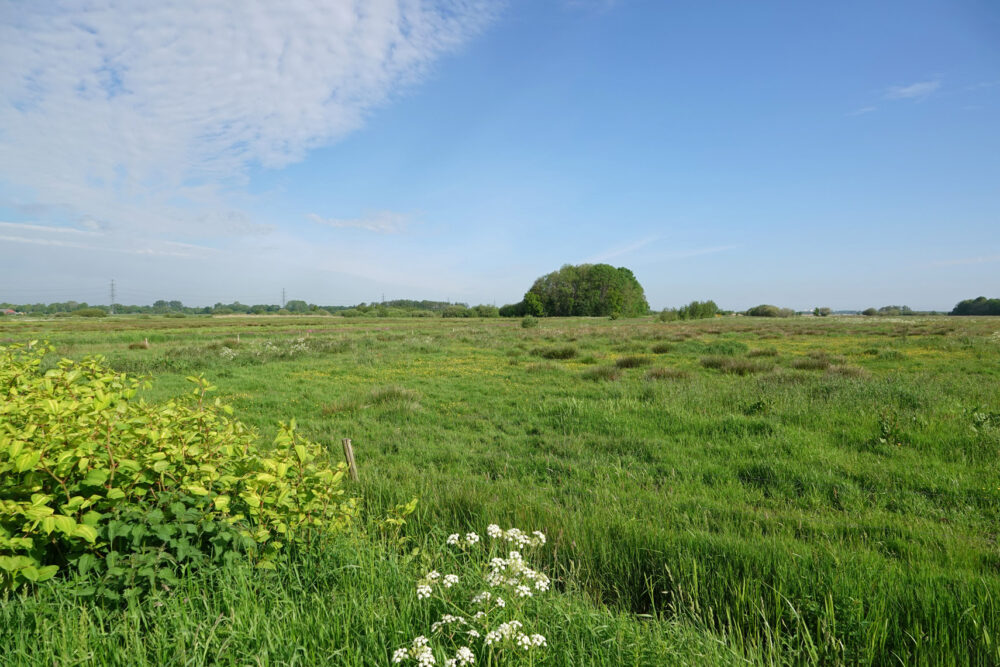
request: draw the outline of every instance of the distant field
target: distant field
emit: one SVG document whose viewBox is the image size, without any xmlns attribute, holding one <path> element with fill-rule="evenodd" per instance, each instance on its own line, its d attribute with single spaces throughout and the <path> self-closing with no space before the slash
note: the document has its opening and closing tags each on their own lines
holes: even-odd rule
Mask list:
<svg viewBox="0 0 1000 667">
<path fill-rule="evenodd" d="M 365 319 L 274 317 L 118 318 L 87 321 L 0 321 L 0 342 L 49 339 L 62 357 L 104 354 L 114 368 L 156 377 L 148 398 L 160 399 L 185 392 L 187 375 L 204 373 L 243 420 L 271 437 L 279 420 L 295 417 L 302 431 L 340 457 L 340 438 L 352 437 L 361 474 L 360 492 L 373 511 L 419 497 L 419 509 L 408 529 L 418 538 L 498 523 L 543 529 L 550 537 L 544 557 L 559 586 L 584 604 L 611 611 L 648 630 L 683 619 L 737 656 L 760 662 L 1000 664 L 1000 457 L 1000 318 L 724 318 L 686 323 L 643 320 L 542 319 L 538 328 L 522 329 L 519 320 Z"/>
</svg>

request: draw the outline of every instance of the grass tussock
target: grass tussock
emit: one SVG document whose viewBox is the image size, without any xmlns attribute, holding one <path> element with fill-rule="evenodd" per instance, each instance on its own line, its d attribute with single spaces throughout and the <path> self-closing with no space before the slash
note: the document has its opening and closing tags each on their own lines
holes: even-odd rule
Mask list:
<svg viewBox="0 0 1000 667">
<path fill-rule="evenodd" d="M 745 359 L 722 356 L 703 357 L 700 362 L 703 367 L 718 370 L 724 373 L 744 376 L 746 375 L 765 372 L 769 371 L 773 368 L 773 364 Z"/>
<path fill-rule="evenodd" d="M 827 370 L 831 365 L 830 360 L 824 357 L 814 357 L 803 357 L 797 358 L 791 361 L 791 367 L 798 370 Z"/>
<path fill-rule="evenodd" d="M 872 376 L 866 369 L 860 367 L 843 364 L 830 365 L 827 371 L 828 375 L 854 379 L 866 379 Z"/>
<path fill-rule="evenodd" d="M 145 350 L 150 349 L 150 345 L 148 340 L 137 342 L 133 342 L 128 345 L 129 350 L 136 350 L 141 349 Z"/>
<path fill-rule="evenodd" d="M 644 377 L 648 380 L 671 380 L 686 379 L 690 377 L 690 373 L 683 369 L 664 367 L 658 367 L 648 370 Z"/>
<path fill-rule="evenodd" d="M 668 343 L 657 343 L 651 347 L 651 352 L 655 354 L 665 354 L 671 351 L 673 346 Z"/>
<path fill-rule="evenodd" d="M 587 380 L 594 381 L 616 381 L 622 378 L 622 374 L 620 368 L 609 366 L 600 366 L 583 371 L 582 377 Z"/>
<path fill-rule="evenodd" d="M 577 347 L 570 345 L 565 346 L 546 348 L 537 348 L 532 351 L 532 355 L 546 359 L 557 360 L 565 360 L 574 358 L 578 352 Z"/>
<path fill-rule="evenodd" d="M 650 364 L 651 360 L 646 357 L 634 355 L 622 357 L 615 361 L 615 366 L 620 369 L 638 368 Z"/>
<path fill-rule="evenodd" d="M 415 411 L 420 409 L 419 394 L 416 392 L 398 385 L 390 385 L 392 386 L 379 387 L 372 390 L 368 397 L 368 404 L 375 407 L 400 410 Z"/>
<path fill-rule="evenodd" d="M 778 352 L 777 348 L 773 347 L 766 348 L 761 348 L 750 350 L 746 355 L 751 358 L 764 357 L 778 357 Z"/>
</svg>

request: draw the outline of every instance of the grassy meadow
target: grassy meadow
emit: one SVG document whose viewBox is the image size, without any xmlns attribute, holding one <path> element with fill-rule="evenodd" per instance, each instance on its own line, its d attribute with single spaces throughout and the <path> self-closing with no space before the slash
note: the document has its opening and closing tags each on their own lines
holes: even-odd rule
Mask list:
<svg viewBox="0 0 1000 667">
<path fill-rule="evenodd" d="M 434 620 L 413 596 L 413 581 L 449 532 L 484 531 L 488 523 L 542 530 L 549 537 L 540 557 L 557 590 L 536 612 L 550 644 L 539 664 L 1000 664 L 1000 318 L 729 318 L 665 323 L 654 320 L 542 319 L 534 329 L 508 319 L 387 319 L 271 316 L 0 321 L 0 341 L 50 340 L 59 358 L 104 354 L 113 368 L 155 378 L 146 398 L 157 401 L 188 391 L 187 375 L 204 374 L 240 419 L 271 439 L 280 420 L 295 418 L 302 432 L 341 459 L 341 438 L 353 440 L 361 480 L 350 489 L 365 499 L 359 533 L 322 552 L 294 554 L 272 575 L 233 570 L 194 573 L 184 587 L 121 611 L 75 601 L 51 581 L 31 593 L 0 597 L 0 664 L 381 664 Z M 415 496 L 420 503 L 404 528 L 406 544 L 372 538 L 364 523 Z"/>
</svg>

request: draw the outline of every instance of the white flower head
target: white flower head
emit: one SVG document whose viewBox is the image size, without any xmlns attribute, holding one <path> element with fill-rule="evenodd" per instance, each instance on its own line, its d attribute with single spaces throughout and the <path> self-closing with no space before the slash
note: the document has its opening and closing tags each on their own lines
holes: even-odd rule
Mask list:
<svg viewBox="0 0 1000 667">
<path fill-rule="evenodd" d="M 487 533 L 489 537 L 494 538 L 498 538 L 502 536 L 503 532 L 498 525 L 494 524 L 490 524 L 487 528 Z"/>
<path fill-rule="evenodd" d="M 459 582 L 459 577 L 453 574 L 445 575 L 442 581 L 444 586 L 448 589 Z"/>
<path fill-rule="evenodd" d="M 457 533 L 449 535 L 446 542 L 449 545 L 458 545 L 460 541 L 460 535 Z"/>
<path fill-rule="evenodd" d="M 480 541 L 479 535 L 474 532 L 470 532 L 465 535 L 466 543 L 470 546 L 475 544 Z"/>
</svg>

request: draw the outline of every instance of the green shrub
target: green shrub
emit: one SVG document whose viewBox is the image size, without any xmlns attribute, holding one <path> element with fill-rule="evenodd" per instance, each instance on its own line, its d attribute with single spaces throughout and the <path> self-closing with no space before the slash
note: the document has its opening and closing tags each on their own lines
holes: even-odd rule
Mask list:
<svg viewBox="0 0 1000 667">
<path fill-rule="evenodd" d="M 764 304 L 748 309 L 745 314 L 748 316 L 757 317 L 770 317 L 774 318 L 781 317 L 791 317 L 795 315 L 794 311 L 790 309 L 777 307 L 773 305 Z"/>
<path fill-rule="evenodd" d="M 534 328 L 538 326 L 538 322 L 537 318 L 531 315 L 527 315 L 522 318 L 521 323 L 521 327 L 526 329 L 530 328 Z"/>
<path fill-rule="evenodd" d="M 71 316 L 76 317 L 96 318 L 107 317 L 108 313 L 104 310 L 99 308 L 82 308 L 71 312 Z"/>
<path fill-rule="evenodd" d="M 169 582 L 183 569 L 208 561 L 226 561 L 245 551 L 261 568 L 273 567 L 273 556 L 288 543 L 302 542 L 347 527 L 356 503 L 340 488 L 345 467 L 326 464 L 322 448 L 297 436 L 294 422 L 282 424 L 270 450 L 260 448 L 256 433 L 230 417 L 231 407 L 205 399 L 214 388 L 201 377 L 188 378 L 197 386 L 185 398 L 152 405 L 136 396 L 143 382 L 109 370 L 101 357 L 60 361 L 56 368 L 41 372 L 42 357 L 53 349 L 31 345 L 0 347 L 0 517 L 0 589 L 48 579 L 62 569 L 94 574 L 100 585 L 84 594 L 114 596 Z"/>
</svg>

